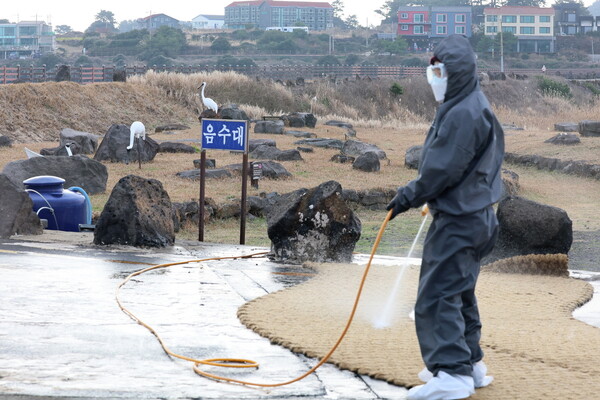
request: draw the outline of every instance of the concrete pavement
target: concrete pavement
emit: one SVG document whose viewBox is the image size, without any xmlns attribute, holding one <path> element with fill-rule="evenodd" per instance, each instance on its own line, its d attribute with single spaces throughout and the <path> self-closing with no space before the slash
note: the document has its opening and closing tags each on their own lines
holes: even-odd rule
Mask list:
<svg viewBox="0 0 600 400">
<path fill-rule="evenodd" d="M 404 399 L 405 389 L 339 369 L 327 364 L 306 379 L 290 385 L 271 389 L 259 389 L 217 382 L 200 377 L 193 372 L 191 363 L 170 358 L 163 351 L 154 336 L 123 313 L 117 306 L 114 295 L 117 285 L 132 272 L 152 265 L 218 256 L 243 255 L 267 250 L 248 246 L 204 244 L 193 242 L 179 242 L 172 248 L 157 250 L 139 249 L 121 246 L 101 247 L 91 245 L 91 233 L 46 232 L 38 237 L 14 237 L 10 240 L 0 240 L 0 399 L 46 398 L 149 399 L 294 399 L 298 398 L 343 399 Z M 273 263 L 264 258 L 217 261 L 201 264 L 190 264 L 153 271 L 135 278 L 122 289 L 121 299 L 126 307 L 155 328 L 173 351 L 199 359 L 225 357 L 253 359 L 261 364 L 258 370 L 226 370 L 213 368 L 208 371 L 255 382 L 282 382 L 298 377 L 316 362 L 275 345 L 244 327 L 236 317 L 237 308 L 249 300 L 299 283 L 311 277 L 304 268 Z M 576 317 L 600 327 L 600 279 L 594 273 L 576 272 L 580 278 L 592 280 L 596 290 L 594 300 L 575 312 Z M 377 264 L 397 264 L 399 260 L 389 257 L 380 257 Z M 366 257 L 356 256 L 357 262 L 366 263 Z"/>
</svg>

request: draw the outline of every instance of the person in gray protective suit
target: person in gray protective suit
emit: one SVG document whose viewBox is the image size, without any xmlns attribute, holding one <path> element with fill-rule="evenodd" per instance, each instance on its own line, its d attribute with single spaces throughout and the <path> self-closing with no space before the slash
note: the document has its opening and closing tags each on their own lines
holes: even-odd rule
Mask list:
<svg viewBox="0 0 600 400">
<path fill-rule="evenodd" d="M 425 239 L 415 311 L 416 330 L 422 356 L 426 367 L 418 376 L 427 383 L 410 389 L 408 399 L 456 399 L 467 398 L 475 392 L 475 388 L 488 385 L 494 379 L 488 376 L 480 345 L 481 325 L 475 293 L 475 288 L 480 268 L 480 260 L 491 251 L 498 235 L 498 223 L 492 205 L 499 200 L 501 193 L 501 166 L 504 154 L 504 133 L 479 85 L 476 70 L 476 57 L 467 39 L 460 35 L 452 35 L 442 41 L 436 48 L 428 72 L 428 79 L 437 101 L 441 102 L 424 144 L 420 161 L 418 177 L 399 189 L 387 208 L 392 211 L 391 218 L 411 208 L 427 204 L 433 219 Z"/>
</svg>

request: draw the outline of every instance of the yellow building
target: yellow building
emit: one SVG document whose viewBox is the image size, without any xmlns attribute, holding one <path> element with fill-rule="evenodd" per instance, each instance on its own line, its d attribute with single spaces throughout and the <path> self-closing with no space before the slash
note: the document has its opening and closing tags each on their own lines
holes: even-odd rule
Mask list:
<svg viewBox="0 0 600 400">
<path fill-rule="evenodd" d="M 507 6 L 496 8 L 484 8 L 485 24 L 484 31 L 485 35 L 494 36 L 501 32 L 509 32 L 515 35 L 518 39 L 516 51 L 527 53 L 550 53 L 554 52 L 555 45 L 554 28 L 554 18 L 555 12 L 553 8 L 544 8 L 521 6 Z"/>
</svg>

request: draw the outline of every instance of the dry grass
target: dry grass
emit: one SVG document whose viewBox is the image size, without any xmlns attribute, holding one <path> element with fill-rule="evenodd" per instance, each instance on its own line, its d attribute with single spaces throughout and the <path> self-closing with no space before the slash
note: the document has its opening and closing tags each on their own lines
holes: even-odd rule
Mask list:
<svg viewBox="0 0 600 400">
<path fill-rule="evenodd" d="M 174 101 L 162 96 L 157 89 L 149 86 L 132 83 L 106 83 L 83 85 L 70 82 L 53 83 L 0 85 L 0 133 L 22 143 L 42 141 L 58 140 L 60 131 L 64 128 L 68 128 L 103 135 L 112 124 L 117 123 L 131 124 L 135 120 L 142 120 L 148 129 L 153 129 L 156 125 L 172 122 L 191 123 L 195 118 L 195 114 Z"/>
<path fill-rule="evenodd" d="M 563 145 L 557 145 L 549 143 L 544 143 L 544 141 L 557 135 L 559 132 L 551 130 L 532 130 L 522 131 L 506 131 L 505 141 L 509 151 L 520 154 L 535 154 L 546 157 L 564 160 L 583 161 L 594 164 L 600 164 L 600 139 L 592 137 L 580 137 L 582 144 L 569 146 Z M 574 135 L 579 135 L 575 131 Z"/>
<path fill-rule="evenodd" d="M 71 83 L 22 84 L 0 86 L 0 132 L 18 142 L 11 148 L 0 148 L 0 168 L 10 161 L 24 158 L 24 145 L 36 151 L 57 145 L 59 130 L 66 127 L 102 135 L 112 123 L 129 123 L 137 119 L 142 120 L 152 132 L 155 125 L 170 122 L 186 123 L 193 128 L 173 135 L 152 134 L 157 141 L 187 140 L 197 147 L 200 128 L 195 116 L 200 106 L 196 89 L 201 81 L 208 81 L 207 95 L 221 104 L 234 101 L 254 119 L 266 114 L 310 110 L 312 97 L 317 96 L 317 101 L 312 104 L 319 122 L 315 129 L 308 129 L 320 137 L 344 139 L 345 129 L 322 125 L 331 118 L 354 123 L 358 140 L 375 144 L 385 151 L 390 161 L 384 161 L 378 173 L 365 173 L 353 170 L 351 165 L 333 163 L 328 160 L 338 151 L 330 149 L 315 149 L 314 153 L 302 153 L 304 161 L 282 163 L 294 175 L 290 180 L 261 180 L 259 190 L 249 187 L 249 195 L 257 195 L 261 192 L 285 193 L 303 187 L 313 187 L 327 180 L 335 180 L 348 189 L 395 188 L 415 177 L 415 171 L 404 168 L 404 155 L 407 148 L 423 142 L 433 110 L 428 87 L 421 78 L 400 81 L 406 92 L 399 99 L 389 95 L 390 80 L 347 82 L 308 82 L 305 87 L 284 87 L 268 80 L 257 80 L 228 72 L 195 75 L 149 74 L 124 84 L 99 84 L 82 86 Z M 525 81 L 509 81 L 485 87 L 501 121 L 526 127 L 525 131 L 506 131 L 507 151 L 600 163 L 600 139 L 582 137 L 582 145 L 572 147 L 543 144 L 545 140 L 557 134 L 551 130 L 554 123 L 598 118 L 600 106 L 583 95 L 579 105 L 561 99 L 543 97 Z M 575 230 L 600 230 L 600 220 L 594 218 L 600 193 L 600 181 L 509 165 L 519 175 L 522 194 L 530 199 L 562 208 L 568 212 Z M 132 174 L 159 179 L 174 202 L 198 199 L 198 183 L 174 177 L 177 172 L 193 168 L 193 160 L 199 158 L 199 154 L 158 154 L 154 161 L 143 165 L 140 171 L 135 163 L 128 165 L 107 163 L 109 178 L 106 194 L 92 196 L 94 210 L 101 210 L 115 184 L 123 176 Z M 417 213 L 410 213 L 388 228 L 391 234 L 381 245 L 391 249 L 410 240 L 420 219 Z M 241 177 L 208 182 L 207 195 L 221 203 L 240 196 Z M 368 249 L 386 212 L 357 211 L 363 223 L 363 237 L 358 247 L 362 252 Z M 216 221 L 207 227 L 211 240 L 236 243 L 236 221 Z M 250 244 L 267 245 L 265 220 L 258 219 L 251 222 L 248 229 L 260 234 L 248 235 Z M 295 148 L 297 139 L 286 135 L 251 134 L 252 138 L 273 138 L 280 149 Z M 241 156 L 226 152 L 210 151 L 207 157 L 216 159 L 218 167 L 241 162 Z M 195 238 L 193 231 L 181 234 Z"/>
<path fill-rule="evenodd" d="M 292 93 L 282 86 L 270 80 L 259 80 L 229 71 L 225 72 L 198 73 L 186 75 L 173 73 L 157 73 L 150 71 L 146 75 L 129 78 L 131 82 L 156 88 L 168 97 L 174 99 L 186 107 L 195 110 L 198 115 L 203 108 L 198 89 L 202 82 L 208 82 L 205 91 L 205 96 L 214 99 L 220 106 L 231 103 L 236 104 L 243 109 L 247 107 L 258 107 L 270 113 L 294 110 L 299 111 L 304 107 L 299 107 Z"/>
</svg>

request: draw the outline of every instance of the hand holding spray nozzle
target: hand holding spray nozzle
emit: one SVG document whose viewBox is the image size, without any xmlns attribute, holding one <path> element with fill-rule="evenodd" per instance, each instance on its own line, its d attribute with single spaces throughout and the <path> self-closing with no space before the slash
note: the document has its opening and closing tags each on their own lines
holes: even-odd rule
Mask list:
<svg viewBox="0 0 600 400">
<path fill-rule="evenodd" d="M 429 215 L 429 208 L 427 204 L 426 204 L 422 207 L 421 212 L 421 216 L 425 217 L 428 213 Z"/>
</svg>

